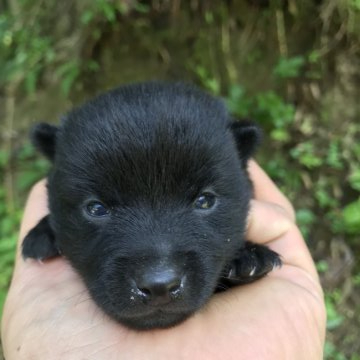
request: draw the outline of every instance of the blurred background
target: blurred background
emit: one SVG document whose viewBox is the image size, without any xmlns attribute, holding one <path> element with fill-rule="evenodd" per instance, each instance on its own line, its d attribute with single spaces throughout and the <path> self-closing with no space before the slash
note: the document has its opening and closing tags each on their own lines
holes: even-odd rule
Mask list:
<svg viewBox="0 0 360 360">
<path fill-rule="evenodd" d="M 3 304 L 11 276 L 15 246 L 24 200 L 31 185 L 46 174 L 49 166 L 46 160 L 37 155 L 28 140 L 28 129 L 38 121 L 58 122 L 62 113 L 98 93 L 123 83 L 156 79 L 189 81 L 224 99 L 234 117 L 255 119 L 264 130 L 265 140 L 256 158 L 291 200 L 297 210 L 297 219 L 314 257 L 325 289 L 328 318 L 326 350 L 326 359 L 360 359 L 360 264 L 356 261 L 360 252 L 360 0 L 238 0 L 217 1 L 195 0 L 95 0 L 91 1 L 23 0 L 0 0 L 0 310 Z"/>
</svg>

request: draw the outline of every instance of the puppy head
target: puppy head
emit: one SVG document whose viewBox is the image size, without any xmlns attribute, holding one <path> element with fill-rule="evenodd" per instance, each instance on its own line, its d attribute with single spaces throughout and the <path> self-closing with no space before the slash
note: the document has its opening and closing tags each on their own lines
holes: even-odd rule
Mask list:
<svg viewBox="0 0 360 360">
<path fill-rule="evenodd" d="M 93 298 L 110 316 L 131 327 L 141 329 L 171 326 L 187 318 L 204 304 L 212 294 L 225 266 L 233 259 L 242 245 L 251 191 L 251 185 L 246 174 L 246 163 L 258 140 L 258 129 L 250 124 L 232 124 L 222 103 L 192 87 L 177 84 L 145 83 L 118 88 L 95 99 L 69 113 L 58 129 L 48 125 L 39 125 L 34 132 L 35 144 L 53 160 L 53 168 L 48 182 L 51 225 L 61 250 L 84 280 Z"/>
</svg>

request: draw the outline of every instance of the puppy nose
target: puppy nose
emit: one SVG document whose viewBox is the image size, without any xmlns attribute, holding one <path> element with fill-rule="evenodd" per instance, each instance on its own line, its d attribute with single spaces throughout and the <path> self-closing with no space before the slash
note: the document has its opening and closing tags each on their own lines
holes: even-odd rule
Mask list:
<svg viewBox="0 0 360 360">
<path fill-rule="evenodd" d="M 167 270 L 154 272 L 150 272 L 144 275 L 136 281 L 137 288 L 140 292 L 139 296 L 140 295 L 147 304 L 154 305 L 159 305 L 168 303 L 172 300 L 180 296 L 182 290 L 182 286 L 183 278 L 180 274 L 173 270 Z"/>
</svg>

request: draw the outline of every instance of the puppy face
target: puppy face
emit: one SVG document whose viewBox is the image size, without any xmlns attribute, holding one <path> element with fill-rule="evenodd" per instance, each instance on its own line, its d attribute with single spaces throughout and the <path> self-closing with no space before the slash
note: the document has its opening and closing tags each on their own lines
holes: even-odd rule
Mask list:
<svg viewBox="0 0 360 360">
<path fill-rule="evenodd" d="M 171 326 L 187 318 L 203 305 L 214 291 L 224 268 L 236 255 L 242 245 L 251 190 L 245 167 L 255 141 L 250 139 L 254 132 L 246 126 L 240 131 L 230 124 L 228 115 L 221 102 L 191 87 L 176 84 L 146 83 L 119 88 L 99 97 L 68 114 L 59 129 L 54 131 L 53 142 L 42 142 L 42 148 L 53 160 L 54 166 L 48 180 L 50 223 L 60 250 L 82 277 L 95 301 L 110 316 L 131 327 L 141 329 Z"/>
</svg>

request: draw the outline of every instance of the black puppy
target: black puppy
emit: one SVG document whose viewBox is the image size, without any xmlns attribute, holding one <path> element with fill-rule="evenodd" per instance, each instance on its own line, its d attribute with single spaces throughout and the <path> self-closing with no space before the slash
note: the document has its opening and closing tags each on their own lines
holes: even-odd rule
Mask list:
<svg viewBox="0 0 360 360">
<path fill-rule="evenodd" d="M 167 84 L 154 82 L 123 86 L 100 96 L 69 113 L 64 119 L 60 127 L 44 124 L 36 126 L 33 133 L 33 141 L 39 150 L 54 163 L 48 178 L 49 214 L 27 235 L 23 243 L 23 257 L 43 259 L 63 254 L 83 279 L 96 303 L 113 318 L 133 328 L 142 329 L 171 326 L 184 320 L 205 304 L 216 289 L 251 282 L 265 275 L 275 266 L 280 264 L 279 256 L 266 247 L 245 242 L 244 235 L 252 188 L 246 169 L 248 161 L 259 141 L 259 129 L 251 123 L 232 122 L 222 102 L 190 86 L 179 84 Z"/>
</svg>

